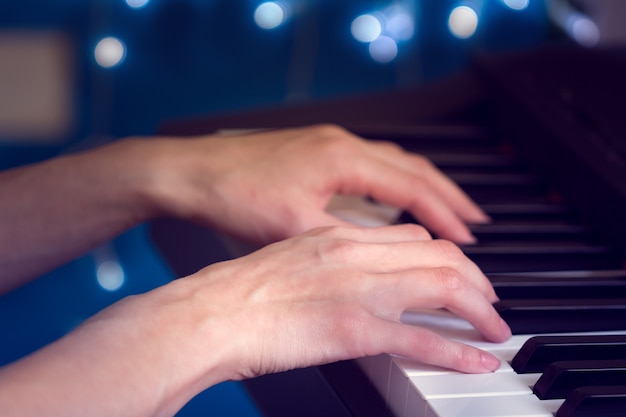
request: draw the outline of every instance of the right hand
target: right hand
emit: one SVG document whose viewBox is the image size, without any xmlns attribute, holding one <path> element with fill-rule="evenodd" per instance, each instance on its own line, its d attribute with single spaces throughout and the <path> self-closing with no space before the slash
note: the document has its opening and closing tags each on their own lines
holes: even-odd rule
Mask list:
<svg viewBox="0 0 626 417">
<path fill-rule="evenodd" d="M 492 286 L 476 265 L 466 258 L 453 243 L 442 240 L 431 240 L 425 229 L 414 224 L 376 228 L 334 227 L 316 229 L 303 235 L 270 245 L 248 256 L 207 267 L 189 278 L 206 287 L 204 305 L 210 305 L 211 314 L 219 316 L 216 322 L 225 325 L 226 339 L 236 344 L 230 350 L 231 377 L 237 379 L 254 377 L 263 374 L 383 353 L 396 354 L 427 363 L 471 373 L 492 372 L 499 366 L 499 361 L 493 356 L 476 348 L 446 339 L 430 330 L 400 323 L 400 315 L 409 308 L 446 309 L 468 320 L 490 341 L 501 342 L 511 336 L 510 330 L 492 306 L 497 298 Z"/>
</svg>

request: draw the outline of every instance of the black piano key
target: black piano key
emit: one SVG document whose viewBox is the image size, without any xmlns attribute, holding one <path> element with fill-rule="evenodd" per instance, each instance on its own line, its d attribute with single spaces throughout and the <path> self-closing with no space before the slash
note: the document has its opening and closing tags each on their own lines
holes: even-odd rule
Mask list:
<svg viewBox="0 0 626 417">
<path fill-rule="evenodd" d="M 619 359 L 626 360 L 626 335 L 579 335 L 575 336 L 536 336 L 528 339 L 514 357 L 510 364 L 517 374 L 533 373 L 542 373 L 552 363 L 559 361 L 606 359 L 615 360 Z"/>
<path fill-rule="evenodd" d="M 475 199 L 479 201 L 486 199 L 492 199 L 496 196 L 502 201 L 506 201 L 512 198 L 527 198 L 531 196 L 546 195 L 546 187 L 536 176 L 528 173 L 515 171 L 511 172 L 506 171 L 497 173 L 476 171 L 472 170 L 457 170 L 449 169 L 444 172 L 467 193 Z"/>
<path fill-rule="evenodd" d="M 552 399 L 566 398 L 570 392 L 577 388 L 588 386 L 599 386 L 626 385 L 626 360 L 594 360 L 590 361 L 560 361 L 549 365 L 537 381 L 533 388 L 534 395 L 543 400 Z"/>
<path fill-rule="evenodd" d="M 522 167 L 517 159 L 512 156 L 502 154 L 495 150 L 491 152 L 474 152 L 470 154 L 466 153 L 453 153 L 442 151 L 420 152 L 439 168 L 445 172 L 464 170 L 473 170 L 483 172 L 501 172 L 520 171 Z"/>
<path fill-rule="evenodd" d="M 501 221 L 488 224 L 484 224 L 470 225 L 470 229 L 474 235 L 481 244 L 511 241 L 524 242 L 551 241 L 555 242 L 564 241 L 577 241 L 582 243 L 591 240 L 591 235 L 588 227 L 578 224 L 559 222 L 554 221 L 548 222 L 547 221 L 541 222 Z"/>
<path fill-rule="evenodd" d="M 525 299 L 503 300 L 496 302 L 494 306 L 501 316 L 511 328 L 513 334 L 533 334 L 626 330 L 626 298 L 616 299 Z"/>
<path fill-rule="evenodd" d="M 362 137 L 377 140 L 387 140 L 395 142 L 408 150 L 420 153 L 431 149 L 446 150 L 453 152 L 473 153 L 485 149 L 493 150 L 498 149 L 497 142 L 499 142 L 490 129 L 484 126 L 475 124 L 447 125 L 439 124 L 417 125 L 386 125 L 381 128 L 374 126 L 351 128 L 352 132 Z"/>
<path fill-rule="evenodd" d="M 549 220 L 553 220 L 557 219 L 564 220 L 573 221 L 575 216 L 568 207 L 562 204 L 545 201 L 543 202 L 520 202 L 516 203 L 508 202 L 487 204 L 483 204 L 481 208 L 491 217 L 494 223 L 501 221 L 520 220 L 528 221 Z"/>
<path fill-rule="evenodd" d="M 488 276 L 497 294 L 500 299 L 524 299 L 541 298 L 554 299 L 563 298 L 567 299 L 600 298 L 626 298 L 626 275 L 618 276 L 569 276 L 565 273 L 561 276 L 534 276 L 494 274 Z"/>
<path fill-rule="evenodd" d="M 611 248 L 606 246 L 582 244 L 578 242 L 496 242 L 483 244 L 467 245 L 462 247 L 465 254 L 472 260 L 486 273 L 494 273 L 540 271 L 576 270 L 617 269 L 622 267 L 621 257 Z"/>
<path fill-rule="evenodd" d="M 618 386 L 598 386 L 577 388 L 570 393 L 557 411 L 556 417 L 623 417 L 626 413 L 626 385 L 620 385 Z"/>
</svg>

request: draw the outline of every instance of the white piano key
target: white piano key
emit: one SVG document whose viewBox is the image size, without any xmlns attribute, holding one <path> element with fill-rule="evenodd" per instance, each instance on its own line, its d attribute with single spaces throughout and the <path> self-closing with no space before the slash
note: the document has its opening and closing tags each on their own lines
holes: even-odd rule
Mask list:
<svg viewBox="0 0 626 417">
<path fill-rule="evenodd" d="M 418 410 L 414 413 L 404 414 L 408 417 L 554 417 L 554 414 L 563 401 L 559 400 L 542 401 L 533 395 L 515 395 L 511 396 L 481 397 L 446 398 L 444 399 L 434 399 L 428 402 L 428 407 L 423 411 Z"/>
<path fill-rule="evenodd" d="M 396 415 L 396 417 L 424 417 L 428 414 L 429 406 L 427 401 L 420 395 L 419 391 L 409 389 L 407 393 L 406 402 L 405 412 L 401 415 Z"/>
<path fill-rule="evenodd" d="M 389 390 L 386 397 L 387 405 L 396 416 L 402 416 L 406 413 L 407 396 L 410 389 L 409 385 L 409 381 L 402 369 L 392 364 L 390 374 Z"/>
<path fill-rule="evenodd" d="M 400 357 L 392 357 L 392 366 L 395 366 L 401 369 L 403 373 L 406 377 L 411 377 L 441 375 L 449 375 L 458 374 L 458 372 L 456 371 L 423 363 Z M 514 372 L 509 361 L 502 360 L 500 368 L 495 372 Z M 495 355 L 497 356 L 502 359 L 499 355 Z"/>
<path fill-rule="evenodd" d="M 447 375 L 456 373 L 456 371 L 416 361 L 406 358 L 394 356 L 392 359 L 392 366 L 395 366 L 401 369 L 406 377 L 415 376 L 440 375 Z"/>
<path fill-rule="evenodd" d="M 354 224 L 366 227 L 375 227 L 387 225 L 394 223 L 401 214 L 401 210 L 390 206 L 374 202 L 360 196 L 340 195 L 334 195 L 326 209 L 329 213 L 341 219 Z"/>
<path fill-rule="evenodd" d="M 530 395 L 532 391 L 526 383 L 518 378 L 516 373 L 512 372 L 480 374 L 465 374 L 459 373 L 448 375 L 439 375 L 410 377 L 409 380 L 414 389 L 419 390 L 423 397 L 428 400 L 440 398 L 447 398 L 464 397 Z"/>
</svg>

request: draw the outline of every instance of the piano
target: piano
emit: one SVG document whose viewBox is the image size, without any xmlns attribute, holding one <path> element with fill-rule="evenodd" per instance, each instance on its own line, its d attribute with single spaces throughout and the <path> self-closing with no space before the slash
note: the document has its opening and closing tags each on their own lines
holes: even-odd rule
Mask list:
<svg viewBox="0 0 626 417">
<path fill-rule="evenodd" d="M 468 323 L 441 311 L 408 311 L 401 320 L 430 327 L 448 336 L 493 352 L 502 359 L 501 369 L 490 375 L 468 375 L 384 355 L 265 376 L 244 383 L 265 416 L 287 416 L 504 417 L 593 417 L 626 415 L 626 270 L 624 266 L 626 239 L 626 111 L 626 50 L 593 50 L 558 44 L 522 52 L 478 56 L 467 71 L 430 86 L 410 90 L 176 121 L 163 125 L 163 134 L 192 135 L 227 129 L 276 128 L 324 122 L 337 123 L 367 138 L 393 140 L 406 148 L 424 154 L 461 185 L 492 216 L 493 224 L 472 226 L 480 243 L 462 248 L 491 279 L 501 300 L 496 307 L 515 332 L 511 340 L 502 344 L 486 343 Z M 163 219 L 151 225 L 153 239 L 179 276 L 203 267 L 211 257 L 204 248 L 223 246 L 223 238 L 179 220 Z M 414 221 L 411 217 L 367 200 L 339 202 L 339 214 L 365 224 Z M 183 249 L 171 242 L 186 242 Z M 222 249 L 219 256 L 232 256 Z"/>
</svg>

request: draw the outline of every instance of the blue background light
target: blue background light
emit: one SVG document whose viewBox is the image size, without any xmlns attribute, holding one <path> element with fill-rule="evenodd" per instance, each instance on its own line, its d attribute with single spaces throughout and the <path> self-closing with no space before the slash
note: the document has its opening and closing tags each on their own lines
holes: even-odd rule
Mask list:
<svg viewBox="0 0 626 417">
<path fill-rule="evenodd" d="M 261 29 L 273 29 L 278 27 L 284 23 L 287 18 L 287 11 L 284 5 L 279 2 L 266 2 L 259 5 L 254 12 L 254 21 Z"/>
</svg>

